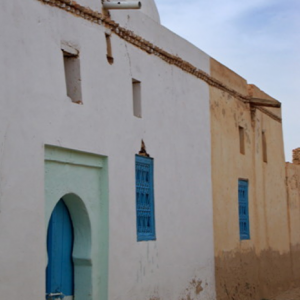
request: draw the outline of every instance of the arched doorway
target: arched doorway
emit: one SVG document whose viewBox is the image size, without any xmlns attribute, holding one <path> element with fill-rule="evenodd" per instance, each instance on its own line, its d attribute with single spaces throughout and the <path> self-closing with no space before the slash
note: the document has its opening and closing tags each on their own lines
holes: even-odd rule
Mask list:
<svg viewBox="0 0 300 300">
<path fill-rule="evenodd" d="M 57 299 L 62 299 L 69 300 L 73 299 L 74 291 L 74 267 L 72 258 L 73 244 L 74 239 L 73 230 L 73 226 L 69 211 L 63 199 L 60 199 L 53 211 L 49 222 L 47 238 L 48 264 L 46 271 L 46 299 L 52 300 Z"/>
<path fill-rule="evenodd" d="M 74 267 L 74 299 L 85 300 L 99 299 L 104 300 L 108 299 L 108 236 L 109 232 L 108 227 L 108 173 L 107 158 L 102 156 L 53 146 L 45 145 L 45 254 L 47 258 L 45 265 L 46 270 L 49 258 L 47 252 L 47 233 L 51 216 L 56 205 L 61 197 L 66 206 L 71 217 L 74 238 L 72 254 L 72 259 Z M 65 296 L 64 300 L 68 300 Z"/>
</svg>

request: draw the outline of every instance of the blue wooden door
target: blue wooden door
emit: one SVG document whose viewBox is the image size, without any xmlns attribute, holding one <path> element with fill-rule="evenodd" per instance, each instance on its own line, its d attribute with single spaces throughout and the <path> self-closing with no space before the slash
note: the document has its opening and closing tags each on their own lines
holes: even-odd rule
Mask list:
<svg viewBox="0 0 300 300">
<path fill-rule="evenodd" d="M 55 207 L 51 216 L 49 223 L 47 240 L 48 260 L 48 264 L 46 272 L 46 299 L 61 299 L 65 297 L 74 295 L 74 271 L 72 259 L 73 241 L 73 227 L 69 212 L 62 198 Z"/>
</svg>

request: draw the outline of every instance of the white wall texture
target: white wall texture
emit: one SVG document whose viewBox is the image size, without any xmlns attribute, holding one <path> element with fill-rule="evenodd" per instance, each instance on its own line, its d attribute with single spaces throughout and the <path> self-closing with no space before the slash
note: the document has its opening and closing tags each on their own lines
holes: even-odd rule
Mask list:
<svg viewBox="0 0 300 300">
<path fill-rule="evenodd" d="M 108 156 L 109 196 L 109 279 L 108 297 L 112 300 L 185 299 L 190 295 L 194 299 L 214 299 L 215 294 L 210 151 L 209 89 L 206 83 L 187 73 L 129 44 L 112 34 L 111 38 L 114 63 L 109 65 L 106 58 L 105 27 L 94 24 L 59 9 L 34 0 L 2 0 L 0 14 L 0 223 L 0 299 L 43 299 L 45 294 L 46 240 L 44 181 L 44 144 L 52 145 Z M 209 57 L 140 11 L 123 11 L 110 14 L 116 21 L 167 51 L 180 56 L 209 74 Z M 155 211 L 157 241 L 136 242 L 135 190 L 135 154 L 139 152 L 141 139 L 145 141 L 147 149 L 154 161 Z M 83 105 L 73 104 L 67 96 L 61 42 L 70 44 L 80 52 L 82 95 Z M 141 81 L 142 118 L 133 117 L 132 78 Z M 98 1 L 86 0 L 82 4 L 98 9 Z M 203 291 L 199 288 L 200 280 Z"/>
</svg>

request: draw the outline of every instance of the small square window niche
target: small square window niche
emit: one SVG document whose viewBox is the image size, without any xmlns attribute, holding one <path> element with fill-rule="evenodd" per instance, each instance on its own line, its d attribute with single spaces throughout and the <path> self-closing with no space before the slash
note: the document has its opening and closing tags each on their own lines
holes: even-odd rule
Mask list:
<svg viewBox="0 0 300 300">
<path fill-rule="evenodd" d="M 82 104 L 81 82 L 80 65 L 79 54 L 78 50 L 74 49 L 70 47 L 64 47 L 66 46 L 62 47 L 62 48 L 64 67 L 65 74 L 66 88 L 67 95 L 72 101 L 73 102 L 78 104 Z"/>
<path fill-rule="evenodd" d="M 141 96 L 141 82 L 135 79 L 132 79 L 132 83 L 133 101 L 133 113 L 135 117 L 142 118 L 142 113 Z"/>
<path fill-rule="evenodd" d="M 264 129 L 262 132 L 262 152 L 263 162 L 267 162 L 266 163 L 268 162 L 267 155 L 267 147 L 266 134 Z"/>
<path fill-rule="evenodd" d="M 245 154 L 245 137 L 244 128 L 240 126 L 239 127 L 239 136 L 240 152 L 241 154 Z"/>
</svg>

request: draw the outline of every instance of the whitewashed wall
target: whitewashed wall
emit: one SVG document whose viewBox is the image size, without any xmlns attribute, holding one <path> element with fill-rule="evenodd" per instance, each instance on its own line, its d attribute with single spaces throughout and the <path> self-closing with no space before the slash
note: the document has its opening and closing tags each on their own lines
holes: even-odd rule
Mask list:
<svg viewBox="0 0 300 300">
<path fill-rule="evenodd" d="M 109 283 L 108 294 L 110 300 L 186 299 L 189 295 L 195 299 L 214 299 L 214 265 L 210 151 L 209 89 L 205 83 L 175 67 L 128 44 L 115 35 L 111 37 L 114 63 L 109 66 L 106 57 L 105 28 L 34 0 L 2 0 L 0 14 L 0 223 L 0 299 L 24 299 L 39 300 L 44 298 L 46 257 L 45 243 L 44 144 L 58 146 L 108 156 L 109 196 Z M 135 190 L 135 154 L 139 152 L 141 139 L 145 141 L 147 150 L 154 159 L 155 212 L 157 241 L 136 242 Z M 187 42 L 166 29 L 142 12 L 124 12 L 111 13 L 116 21 L 164 49 L 185 59 L 209 74 L 209 57 Z M 80 54 L 83 105 L 73 104 L 66 94 L 61 42 L 67 42 L 79 50 Z M 141 80 L 142 94 L 142 119 L 133 117 L 131 78 Z M 96 9 L 99 3 L 88 0 L 86 4 Z"/>
</svg>

